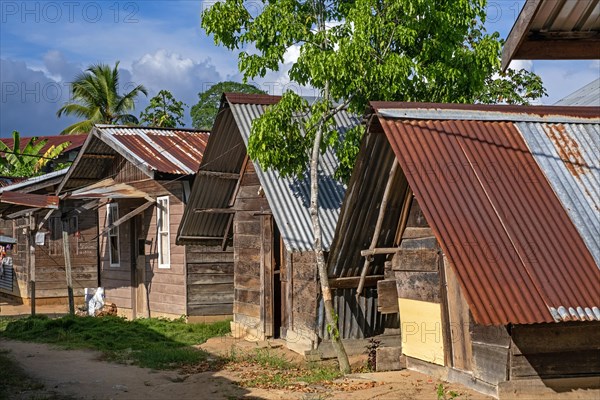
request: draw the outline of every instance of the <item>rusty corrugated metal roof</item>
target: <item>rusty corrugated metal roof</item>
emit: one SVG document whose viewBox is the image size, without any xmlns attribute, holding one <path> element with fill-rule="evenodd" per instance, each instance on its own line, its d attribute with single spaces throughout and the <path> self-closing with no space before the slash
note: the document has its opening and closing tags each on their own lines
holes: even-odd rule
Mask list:
<svg viewBox="0 0 600 400">
<path fill-rule="evenodd" d="M 140 167 L 168 174 L 189 175 L 193 174 L 197 171 L 208 140 L 209 132 L 179 129 L 119 126 L 109 125 L 96 125 L 96 133 L 99 137 L 108 136 L 112 139 L 111 143 L 120 148 L 123 153 L 130 153 L 138 162 Z"/>
<path fill-rule="evenodd" d="M 55 146 L 66 142 L 70 142 L 70 144 L 63 152 L 63 153 L 78 149 L 83 145 L 87 137 L 87 134 L 82 134 L 78 135 L 67 135 L 45 136 L 36 136 L 38 141 L 46 140 L 47 142 L 42 148 L 39 153 L 42 154 L 48 150 L 51 146 Z M 20 149 L 23 150 L 30 141 L 31 137 L 22 137 L 20 139 Z M 12 137 L 10 138 L 4 138 L 0 139 L 5 144 L 11 149 L 15 143 Z M 0 154 L 4 154 L 1 151 Z"/>
<path fill-rule="evenodd" d="M 0 192 L 0 204 L 9 204 L 35 208 L 58 209 L 59 202 L 59 198 L 56 196 L 45 195 L 29 193 L 25 193 L 8 191 Z"/>
<path fill-rule="evenodd" d="M 482 106 L 473 106 L 470 115 L 466 107 L 460 107 L 462 114 L 452 113 L 453 106 L 421 104 L 417 110 L 413 104 L 390 104 L 372 103 L 378 114 L 379 120 L 424 214 L 456 272 L 474 317 L 478 323 L 499 325 L 550 322 L 568 319 L 600 319 L 600 269 L 575 225 L 526 142 L 515 119 L 513 108 L 506 107 L 510 117 L 492 120 L 489 113 L 481 112 Z M 545 116 L 556 113 L 556 107 L 521 107 L 521 115 L 532 124 L 531 115 L 541 115 L 539 125 L 553 124 Z M 598 111 L 589 110 L 574 118 L 581 124 L 599 125 Z M 560 120 L 573 118 L 572 111 Z M 445 117 L 444 108 L 448 108 L 450 117 Z M 432 109 L 443 110 L 432 114 Z"/>
</svg>

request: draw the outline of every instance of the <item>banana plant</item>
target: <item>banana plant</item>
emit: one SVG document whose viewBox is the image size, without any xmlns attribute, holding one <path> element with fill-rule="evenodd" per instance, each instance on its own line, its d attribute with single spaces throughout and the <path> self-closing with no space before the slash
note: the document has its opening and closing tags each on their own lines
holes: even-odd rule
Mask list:
<svg viewBox="0 0 600 400">
<path fill-rule="evenodd" d="M 15 177 L 27 177 L 39 175 L 43 168 L 48 162 L 57 157 L 72 143 L 66 142 L 57 145 L 51 145 L 46 151 L 42 152 L 48 140 L 40 140 L 36 137 L 30 138 L 26 145 L 21 150 L 21 140 L 19 132 L 13 131 L 12 135 L 13 139 L 13 144 L 12 148 L 0 141 L 0 153 L 3 153 L 0 159 L 0 175 Z"/>
</svg>

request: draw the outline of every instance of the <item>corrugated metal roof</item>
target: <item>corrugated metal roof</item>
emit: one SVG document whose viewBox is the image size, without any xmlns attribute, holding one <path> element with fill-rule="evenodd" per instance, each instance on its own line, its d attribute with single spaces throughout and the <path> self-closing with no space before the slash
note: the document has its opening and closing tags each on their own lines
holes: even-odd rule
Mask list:
<svg viewBox="0 0 600 400">
<path fill-rule="evenodd" d="M 572 93 L 555 103 L 555 105 L 566 106 L 593 106 L 600 107 L 600 77 Z"/>
<path fill-rule="evenodd" d="M 516 123 L 538 164 L 565 208 L 593 256 L 597 265 L 600 265 L 600 124 L 558 124 Z"/>
<path fill-rule="evenodd" d="M 59 179 L 64 176 L 67 172 L 69 168 L 64 168 L 53 172 L 30 178 L 2 187 L 0 187 L 0 193 L 3 193 L 5 191 L 13 191 L 18 190 L 23 191 L 24 188 L 46 182 L 50 184 L 55 184 L 56 182 L 52 181 L 56 178 Z"/>
<path fill-rule="evenodd" d="M 68 135 L 46 136 L 37 136 L 38 141 L 46 140 L 47 142 L 40 151 L 41 155 L 48 150 L 51 146 L 55 146 L 66 142 L 70 142 L 70 145 L 62 152 L 68 152 L 80 148 L 84 143 L 87 137 L 87 134 L 83 134 L 79 135 Z M 22 151 L 30 141 L 31 137 L 23 137 L 23 135 L 20 139 L 20 148 Z M 10 148 L 12 148 L 14 144 L 13 137 L 9 138 L 4 138 L 0 139 L 0 140 Z"/>
<path fill-rule="evenodd" d="M 273 104 L 279 100 L 277 96 L 257 95 L 225 94 L 227 104 L 223 104 L 213 130 L 214 139 L 210 140 L 201 169 L 226 172 L 239 172 L 245 156 L 252 121 L 262 115 L 269 104 Z M 288 250 L 293 251 L 302 251 L 311 250 L 313 246 L 313 235 L 308 208 L 310 188 L 308 179 L 282 178 L 276 171 L 263 171 L 256 162 L 254 166 Z M 331 244 L 346 186 L 334 178 L 338 162 L 333 151 L 329 150 L 320 158 L 319 165 L 320 175 L 319 210 L 322 226 L 323 246 L 327 250 Z M 209 190 L 199 188 L 207 188 L 209 178 L 198 176 L 189 203 L 195 208 L 225 207 L 229 201 L 235 187 L 235 182 L 214 182 Z M 223 237 L 229 215 L 193 215 L 187 206 L 178 237 L 191 236 L 206 236 Z M 358 119 L 345 111 L 341 111 L 334 117 L 338 129 L 342 132 L 360 123 Z M 225 151 L 230 152 L 224 158 Z"/>
<path fill-rule="evenodd" d="M 110 136 L 113 140 L 109 142 L 118 147 L 117 151 L 121 150 L 123 156 L 127 157 L 126 154 L 134 156 L 139 163 L 140 167 L 168 174 L 191 175 L 197 171 L 208 140 L 209 132 L 176 129 L 119 126 L 109 125 L 96 125 L 96 133 L 99 137 Z"/>
<path fill-rule="evenodd" d="M 522 9 L 503 47 L 502 62 L 502 69 L 506 68 L 512 59 L 597 59 L 600 52 L 600 0 L 527 0 Z"/>
<path fill-rule="evenodd" d="M 416 197 L 422 210 L 456 272 L 474 317 L 478 323 L 499 325 L 550 322 L 568 319 L 595 319 L 600 301 L 600 269 L 569 215 L 548 181 L 545 169 L 538 166 L 539 155 L 533 155 L 520 131 L 519 125 L 512 122 L 479 120 L 475 111 L 472 118 L 443 119 L 443 114 L 435 119 L 395 118 L 379 115 L 379 120 L 403 170 Z M 523 114 L 548 115 L 548 107 L 522 107 Z M 577 190 L 594 187 L 575 183 Z M 398 103 L 395 108 L 411 108 L 405 104 Z M 596 126 L 596 133 L 598 122 L 594 118 L 588 123 Z M 575 312 L 566 314 L 559 311 L 570 309 Z M 547 121 L 534 124 L 549 126 Z M 430 105 L 435 108 L 447 107 L 440 105 Z M 481 106 L 472 106 L 476 112 Z"/>
</svg>

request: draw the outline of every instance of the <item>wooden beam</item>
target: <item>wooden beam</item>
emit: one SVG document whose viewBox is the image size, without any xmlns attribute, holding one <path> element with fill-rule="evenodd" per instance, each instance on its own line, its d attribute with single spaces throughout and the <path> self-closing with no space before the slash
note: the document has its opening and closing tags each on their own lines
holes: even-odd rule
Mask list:
<svg viewBox="0 0 600 400">
<path fill-rule="evenodd" d="M 193 210 L 196 213 L 218 214 L 231 214 L 236 212 L 236 210 L 232 208 L 197 208 Z"/>
<path fill-rule="evenodd" d="M 503 71 L 505 71 L 524 40 L 528 32 L 534 17 L 538 9 L 542 2 L 542 0 L 527 0 L 520 13 L 503 47 L 502 54 L 502 59 L 501 66 Z"/>
<path fill-rule="evenodd" d="M 115 155 L 103 154 L 95 154 L 85 153 L 81 156 L 84 158 L 104 159 L 114 159 L 115 157 Z"/>
<path fill-rule="evenodd" d="M 103 231 L 93 238 L 94 239 L 107 233 L 108 231 L 117 227 L 131 218 L 137 215 L 156 203 L 153 201 L 149 201 L 133 210 L 122 217 L 115 221 L 103 230 Z"/>
<path fill-rule="evenodd" d="M 220 236 L 179 236 L 179 239 L 184 240 L 209 240 L 222 241 L 223 238 Z"/>
<path fill-rule="evenodd" d="M 66 278 L 68 298 L 69 308 L 69 313 L 74 316 L 74 302 L 72 280 L 72 268 L 71 264 L 70 251 L 68 231 L 68 219 L 62 219 L 62 233 L 63 249 L 65 265 Z"/>
<path fill-rule="evenodd" d="M 31 213 L 31 214 L 35 212 L 40 210 L 42 208 L 29 208 L 10 214 L 6 215 L 6 218 L 10 219 L 14 219 Z"/>
<path fill-rule="evenodd" d="M 247 164 L 249 161 L 249 157 L 247 153 L 246 155 L 241 168 L 238 176 L 238 180 L 236 184 L 236 186 L 228 204 L 230 208 L 234 205 L 237 194 L 241 185 L 242 179 L 244 175 Z"/>
<path fill-rule="evenodd" d="M 223 179 L 227 179 L 234 180 L 239 179 L 240 175 L 239 173 L 232 173 L 213 171 L 209 171 L 201 170 L 197 172 L 197 174 L 202 176 L 213 177 Z"/>
<path fill-rule="evenodd" d="M 353 288 L 357 288 L 361 281 L 361 277 L 349 277 L 335 278 L 329 279 L 330 288 L 334 289 Z M 363 287 L 373 287 L 377 285 L 377 282 L 384 279 L 384 275 L 371 275 L 369 276 L 365 276 L 363 283 Z"/>
<path fill-rule="evenodd" d="M 361 252 L 361 256 L 366 257 L 376 255 L 389 254 L 393 254 L 401 250 L 397 247 L 392 247 L 390 248 L 378 248 L 363 250 Z"/>
<path fill-rule="evenodd" d="M 600 57 L 600 36 L 595 38 L 571 40 L 565 39 L 538 39 L 529 38 L 524 41 L 513 55 L 512 59 L 561 60 L 592 59 L 596 59 Z"/>
<path fill-rule="evenodd" d="M 223 238 L 222 244 L 221 245 L 222 251 L 225 251 L 227 247 L 227 245 L 229 234 L 230 229 L 233 222 L 234 216 L 236 214 L 230 214 L 228 220 L 228 221 Z"/>
<path fill-rule="evenodd" d="M 394 158 L 392 162 L 392 166 L 390 169 L 387 182 L 379 209 L 378 215 L 374 232 L 369 249 L 374 249 L 377 245 L 379 238 L 383 221 L 385 214 L 389 197 L 392 189 L 392 184 L 398 169 L 398 161 Z M 370 265 L 371 257 L 365 257 L 365 259 L 358 286 L 356 295 L 357 297 L 361 294 L 364 284 Z"/>
<path fill-rule="evenodd" d="M 395 237 L 394 243 L 397 247 L 401 244 L 408 220 L 411 206 L 412 206 L 413 197 L 413 193 L 410 187 L 408 185 L 407 187 L 404 200 L 401 211 L 401 215 L 399 221 L 398 226 Z"/>
</svg>

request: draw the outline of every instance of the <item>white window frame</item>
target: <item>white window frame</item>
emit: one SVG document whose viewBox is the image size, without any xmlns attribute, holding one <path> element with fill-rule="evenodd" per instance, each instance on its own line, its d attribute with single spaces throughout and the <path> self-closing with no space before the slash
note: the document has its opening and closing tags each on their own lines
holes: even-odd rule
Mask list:
<svg viewBox="0 0 600 400">
<path fill-rule="evenodd" d="M 161 196 L 156 198 L 157 212 L 156 216 L 157 234 L 158 260 L 158 267 L 161 269 L 170 269 L 170 210 L 169 206 L 170 206 L 169 196 Z M 163 247 L 161 241 L 166 239 L 166 247 L 167 253 L 165 258 L 167 263 L 162 263 L 163 258 L 162 249 Z M 166 230 L 161 231 L 161 218 L 165 219 L 166 216 Z"/>
<path fill-rule="evenodd" d="M 108 230 L 107 233 L 107 244 L 109 256 L 109 261 L 110 267 L 120 267 L 121 256 L 120 253 L 119 226 Z M 119 219 L 119 214 L 118 203 L 108 203 L 107 206 L 106 222 L 106 226 L 110 226 L 111 223 Z M 113 256 L 111 242 L 111 237 L 116 237 L 116 243 L 118 262 L 113 264 Z"/>
</svg>

